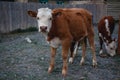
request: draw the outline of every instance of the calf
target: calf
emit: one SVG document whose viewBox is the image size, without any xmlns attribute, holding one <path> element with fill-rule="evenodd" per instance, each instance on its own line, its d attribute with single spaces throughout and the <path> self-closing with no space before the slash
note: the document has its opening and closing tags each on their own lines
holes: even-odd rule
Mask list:
<svg viewBox="0 0 120 80">
<path fill-rule="evenodd" d="M 113 38 L 111 37 L 114 29 L 114 23 L 115 25 L 114 20 L 112 16 L 106 16 L 104 17 L 99 21 L 98 26 L 99 37 L 100 45 L 100 50 L 99 54 L 102 54 L 103 53 L 102 44 L 104 43 L 107 53 L 111 56 L 113 56 L 117 53 L 115 52 L 116 50 L 116 40 L 115 39 L 111 39 Z"/>
<path fill-rule="evenodd" d="M 56 50 L 58 47 L 60 43 L 62 47 L 62 54 L 63 62 L 62 75 L 65 76 L 66 76 L 67 72 L 67 62 L 68 54 L 69 50 L 72 45 L 71 44 L 73 41 L 78 42 L 82 42 L 82 55 L 81 64 L 85 63 L 84 62 L 85 52 L 86 49 L 85 44 L 85 39 L 88 39 L 93 55 L 93 66 L 96 66 L 97 64 L 95 52 L 94 39 L 94 35 L 92 23 L 92 18 L 91 13 L 84 9 L 72 8 L 69 9 L 65 8 L 61 9 L 56 9 L 52 10 L 48 8 L 42 8 L 38 9 L 38 12 L 30 11 L 28 11 L 28 14 L 33 17 L 37 18 L 39 30 L 41 32 L 45 35 L 47 42 L 50 44 L 51 48 L 51 56 L 50 65 L 48 69 L 49 74 L 53 69 L 54 67 L 54 60 L 56 52 Z"/>
</svg>

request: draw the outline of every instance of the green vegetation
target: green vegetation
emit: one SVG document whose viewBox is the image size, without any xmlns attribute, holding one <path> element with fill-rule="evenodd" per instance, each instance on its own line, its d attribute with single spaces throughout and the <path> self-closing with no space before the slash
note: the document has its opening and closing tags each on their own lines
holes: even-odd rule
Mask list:
<svg viewBox="0 0 120 80">
<path fill-rule="evenodd" d="M 26 29 L 16 29 L 16 30 L 9 32 L 13 34 L 14 33 L 19 33 L 30 32 L 39 30 L 35 27 L 30 27 Z"/>
</svg>

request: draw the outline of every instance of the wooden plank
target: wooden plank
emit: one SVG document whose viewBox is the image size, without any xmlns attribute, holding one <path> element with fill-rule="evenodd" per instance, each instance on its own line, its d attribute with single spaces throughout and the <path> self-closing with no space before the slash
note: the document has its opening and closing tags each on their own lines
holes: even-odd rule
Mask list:
<svg viewBox="0 0 120 80">
<path fill-rule="evenodd" d="M 12 2 L 0 2 L 0 11 L 1 9 L 0 16 L 1 19 L 0 24 L 0 32 L 4 33 L 15 30 L 16 29 L 25 29 L 29 27 L 37 27 L 37 22 L 33 17 L 32 19 L 29 15 L 28 17 L 27 10 L 32 10 L 37 11 L 38 8 L 48 7 L 52 9 L 57 8 L 64 8 L 62 7 L 69 8 L 75 7 L 80 8 L 84 8 L 90 11 L 93 15 L 93 23 L 97 23 L 100 18 L 105 15 L 106 15 L 105 12 L 106 12 L 105 10 L 106 6 L 103 4 L 79 4 L 75 5 L 74 3 L 74 5 L 70 4 L 61 5 L 55 4 L 48 4 L 32 3 L 28 3 Z"/>
<path fill-rule="evenodd" d="M 120 2 L 113 2 L 115 3 L 111 2 L 113 3 L 108 3 L 107 6 L 107 12 L 108 14 L 106 15 L 110 15 L 114 17 L 116 19 L 114 20 L 119 20 L 120 8 Z"/>
<path fill-rule="evenodd" d="M 119 18 L 119 26 L 118 37 L 118 43 L 117 54 L 119 54 L 120 56 L 120 16 Z"/>
</svg>

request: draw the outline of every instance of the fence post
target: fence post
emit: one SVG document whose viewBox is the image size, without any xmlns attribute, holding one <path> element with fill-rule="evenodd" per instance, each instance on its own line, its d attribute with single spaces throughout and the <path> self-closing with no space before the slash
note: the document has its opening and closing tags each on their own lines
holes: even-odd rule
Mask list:
<svg viewBox="0 0 120 80">
<path fill-rule="evenodd" d="M 119 17 L 119 25 L 118 36 L 118 43 L 117 54 L 119 54 L 120 56 L 120 15 Z"/>
</svg>

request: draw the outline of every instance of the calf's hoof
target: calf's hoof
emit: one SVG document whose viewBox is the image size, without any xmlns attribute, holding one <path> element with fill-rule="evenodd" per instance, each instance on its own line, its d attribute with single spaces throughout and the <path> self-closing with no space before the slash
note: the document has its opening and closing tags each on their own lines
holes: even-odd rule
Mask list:
<svg viewBox="0 0 120 80">
<path fill-rule="evenodd" d="M 84 62 L 80 62 L 80 66 L 83 66 L 84 64 Z"/>
<path fill-rule="evenodd" d="M 82 64 L 83 66 L 85 61 L 83 57 L 80 62 L 81 67 L 82 66 Z"/>
<path fill-rule="evenodd" d="M 66 69 L 63 69 L 62 72 L 62 76 L 65 77 L 66 77 L 67 73 Z"/>
<path fill-rule="evenodd" d="M 73 58 L 71 56 L 69 59 L 69 63 L 73 63 Z"/>
<path fill-rule="evenodd" d="M 52 72 L 54 67 L 52 66 L 51 65 L 48 69 L 48 73 L 51 73 Z"/>
<path fill-rule="evenodd" d="M 96 68 L 97 66 L 97 62 L 93 62 L 93 67 Z"/>
</svg>

